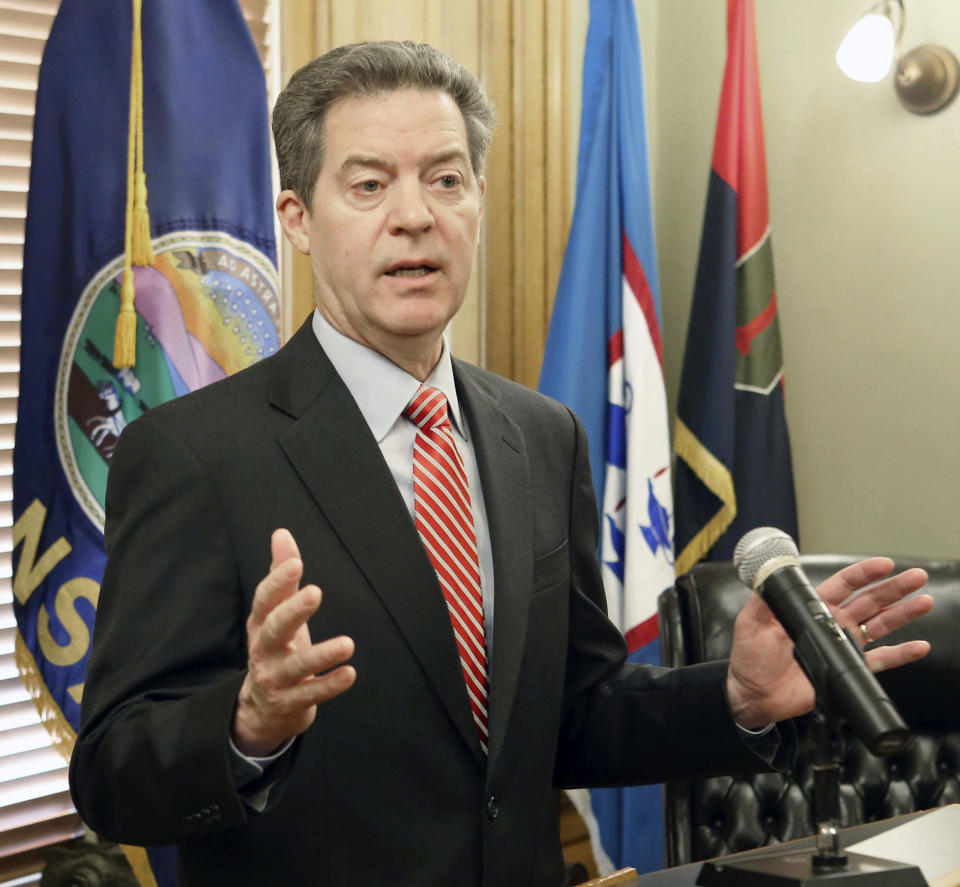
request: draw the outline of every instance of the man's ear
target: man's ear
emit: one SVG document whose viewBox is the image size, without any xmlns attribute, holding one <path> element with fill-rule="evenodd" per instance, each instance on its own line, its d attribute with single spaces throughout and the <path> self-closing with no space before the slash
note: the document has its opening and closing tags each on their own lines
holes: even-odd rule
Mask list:
<svg viewBox="0 0 960 887">
<path fill-rule="evenodd" d="M 300 197 L 292 190 L 288 189 L 283 191 L 278 195 L 276 207 L 279 220 L 285 235 L 294 248 L 305 255 L 309 255 L 310 251 L 309 244 L 310 216 L 306 206 Z"/>
<path fill-rule="evenodd" d="M 478 176 L 478 183 L 480 194 L 480 218 L 482 221 L 484 206 L 484 198 L 486 186 L 486 182 L 485 177 L 481 175 L 482 176 Z M 479 244 L 481 236 L 481 226 L 478 224 L 477 237 L 477 244 Z"/>
</svg>

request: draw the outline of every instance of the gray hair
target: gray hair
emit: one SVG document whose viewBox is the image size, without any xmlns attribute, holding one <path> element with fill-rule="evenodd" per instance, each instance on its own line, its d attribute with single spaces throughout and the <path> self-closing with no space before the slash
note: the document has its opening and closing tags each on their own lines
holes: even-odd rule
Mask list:
<svg viewBox="0 0 960 887">
<path fill-rule="evenodd" d="M 383 41 L 359 43 L 338 47 L 313 60 L 295 72 L 278 98 L 273 111 L 272 124 L 282 189 L 291 189 L 310 207 L 314 187 L 322 165 L 324 151 L 323 124 L 327 109 L 339 99 L 356 95 L 377 96 L 402 88 L 444 91 L 452 97 L 463 115 L 471 164 L 475 175 L 480 176 L 495 126 L 495 111 L 477 78 L 447 54 L 427 44 L 410 42 Z"/>
</svg>

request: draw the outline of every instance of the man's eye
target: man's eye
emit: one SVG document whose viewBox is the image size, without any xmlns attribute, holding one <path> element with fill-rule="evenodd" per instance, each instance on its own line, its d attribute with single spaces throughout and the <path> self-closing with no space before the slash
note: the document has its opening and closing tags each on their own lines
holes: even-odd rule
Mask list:
<svg viewBox="0 0 960 887">
<path fill-rule="evenodd" d="M 452 174 L 448 174 L 441 177 L 439 181 L 442 187 L 450 189 L 457 187 L 460 181 L 458 176 Z"/>
<path fill-rule="evenodd" d="M 380 184 L 377 180 L 368 180 L 360 183 L 359 188 L 363 193 L 374 193 L 379 190 Z"/>
</svg>

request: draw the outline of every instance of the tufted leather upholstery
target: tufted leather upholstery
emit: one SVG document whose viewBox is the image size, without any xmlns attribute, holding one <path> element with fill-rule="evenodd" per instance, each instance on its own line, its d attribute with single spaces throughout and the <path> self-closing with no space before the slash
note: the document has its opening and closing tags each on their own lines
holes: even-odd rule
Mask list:
<svg viewBox="0 0 960 887">
<path fill-rule="evenodd" d="M 923 661 L 881 674 L 879 678 L 915 736 L 904 751 L 884 760 L 873 757 L 857 739 L 848 734 L 842 772 L 842 825 L 851 825 L 960 801 L 960 561 L 896 558 L 897 570 L 920 565 L 930 574 L 927 590 L 936 600 L 934 611 L 883 640 L 885 644 L 918 637 L 931 641 L 932 651 Z M 666 865 L 675 865 L 736 852 L 812 834 L 812 773 L 804 747 L 805 719 L 799 719 L 798 759 L 792 771 L 710 779 L 692 783 L 669 783 L 665 788 Z M 662 663 L 674 666 L 725 658 L 729 654 L 734 619 L 750 595 L 729 562 L 700 563 L 658 599 Z M 801 558 L 806 573 L 815 584 L 859 557 L 822 555 Z"/>
</svg>

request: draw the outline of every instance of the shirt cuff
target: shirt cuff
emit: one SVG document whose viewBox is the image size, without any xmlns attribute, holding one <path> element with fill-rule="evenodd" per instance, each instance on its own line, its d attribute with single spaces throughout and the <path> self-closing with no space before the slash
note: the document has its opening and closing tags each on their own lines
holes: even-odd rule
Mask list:
<svg viewBox="0 0 960 887">
<path fill-rule="evenodd" d="M 747 729 L 737 724 L 736 728 L 747 748 L 767 765 L 773 767 L 782 743 L 781 735 L 776 722 L 771 722 L 763 728 L 755 731 Z"/>
<path fill-rule="evenodd" d="M 736 723 L 737 728 L 746 740 L 752 737 L 758 738 L 764 736 L 777 725 L 775 722 L 770 722 L 764 727 L 758 730 L 751 730 Z"/>
<path fill-rule="evenodd" d="M 263 812 L 268 806 L 271 792 L 281 777 L 280 764 L 285 758 L 296 740 L 291 739 L 286 742 L 273 754 L 265 757 L 253 757 L 243 754 L 233 743 L 232 738 L 228 738 L 230 750 L 231 770 L 234 786 L 244 803 L 258 813 Z"/>
</svg>

